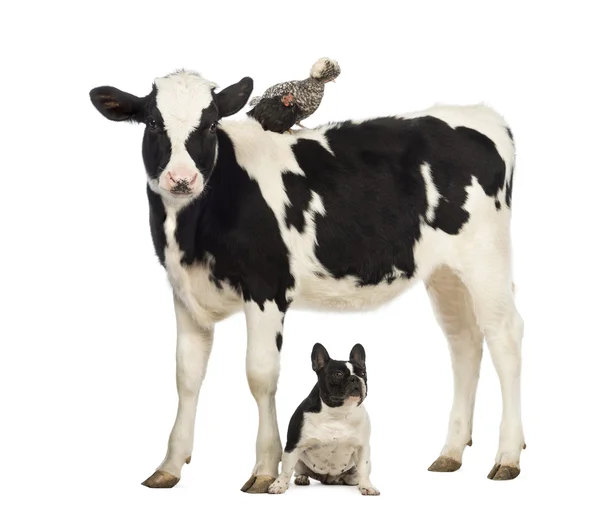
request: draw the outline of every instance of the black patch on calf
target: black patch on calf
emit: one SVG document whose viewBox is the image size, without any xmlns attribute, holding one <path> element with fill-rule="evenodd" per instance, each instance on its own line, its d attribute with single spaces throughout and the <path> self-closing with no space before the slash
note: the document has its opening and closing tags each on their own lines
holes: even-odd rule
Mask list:
<svg viewBox="0 0 600 511">
<path fill-rule="evenodd" d="M 300 175 L 289 172 L 282 173 L 283 184 L 288 197 L 290 204 L 286 205 L 286 227 L 294 226 L 300 234 L 304 231 L 305 223 L 304 214 L 308 207 L 311 197 L 311 190 L 308 188 L 305 177 Z"/>
<path fill-rule="evenodd" d="M 434 220 L 429 224 L 433 227 L 452 235 L 457 235 L 462 227 L 468 220 L 470 216 L 468 212 L 462 208 L 462 203 L 453 203 L 442 197 L 440 197 Z"/>
<path fill-rule="evenodd" d="M 494 144 L 488 137 L 473 129 L 460 126 L 454 129 L 439 119 L 427 117 L 413 120 L 416 121 L 423 120 L 422 127 L 428 142 L 428 153 L 426 157 L 431 169 L 432 178 L 441 196 L 431 226 L 450 234 L 458 234 L 463 225 L 469 220 L 469 213 L 463 209 L 467 196 L 467 188 L 475 177 L 486 194 L 491 197 L 496 197 L 503 185 L 505 177 L 505 165 Z"/>
<path fill-rule="evenodd" d="M 326 212 L 325 216 L 315 215 L 317 237 L 316 256 L 326 269 L 337 279 L 353 274 L 361 285 L 377 284 L 393 272 L 393 266 L 403 271 L 409 279 L 415 271 L 413 245 L 420 237 L 420 215 L 424 215 L 427 207 L 424 184 L 414 152 L 407 149 L 408 144 L 400 144 L 396 147 L 379 140 L 394 135 L 386 129 L 387 120 L 381 120 L 381 124 L 376 124 L 367 129 L 349 124 L 327 132 L 327 137 L 334 156 L 316 141 L 300 140 L 293 148 L 297 161 L 305 173 L 310 187 L 321 196 Z"/>
<path fill-rule="evenodd" d="M 463 207 L 467 197 L 467 188 L 475 177 L 489 197 L 496 197 L 505 181 L 505 165 L 494 144 L 488 137 L 470 128 L 462 127 L 453 128 L 440 119 L 426 116 L 412 119 L 380 118 L 360 123 L 344 122 L 326 131 L 327 140 L 335 156 L 316 141 L 300 139 L 293 148 L 297 160 L 306 175 L 308 187 L 321 196 L 327 214 L 316 216 L 317 239 L 316 256 L 335 278 L 355 275 L 361 285 L 377 284 L 385 279 L 389 283 L 395 268 L 404 272 L 405 278 L 411 278 L 415 273 L 414 246 L 421 236 L 420 224 L 426 219 L 427 203 L 425 184 L 420 167 L 427 162 L 431 170 L 432 179 L 441 196 L 430 226 L 455 236 L 470 217 Z"/>
<path fill-rule="evenodd" d="M 506 165 L 497 150 L 495 143 L 485 135 L 473 129 L 459 126 L 455 128 L 455 132 L 460 136 L 459 144 L 460 150 L 455 150 L 455 154 L 459 156 L 465 166 L 465 170 L 475 176 L 485 192 L 489 196 L 496 196 L 501 189 L 505 181 L 506 173 Z"/>
<path fill-rule="evenodd" d="M 282 339 L 282 335 L 279 331 L 276 336 L 276 344 L 278 351 L 281 351 L 283 338 Z"/>
<path fill-rule="evenodd" d="M 165 265 L 165 257 L 166 237 L 164 229 L 164 223 L 166 219 L 166 214 L 163 202 L 160 196 L 154 192 L 147 185 L 147 193 L 149 204 L 149 220 L 152 240 L 156 255 L 163 266 Z"/>
<path fill-rule="evenodd" d="M 188 137 L 185 143 L 186 149 L 193 160 L 196 167 L 204 177 L 205 181 L 209 179 L 214 163 L 217 137 L 216 132 L 212 132 L 210 128 L 212 124 L 218 122 L 218 112 L 214 102 L 202 111 L 200 124 Z"/>
<path fill-rule="evenodd" d="M 240 284 L 245 300 L 253 300 L 263 307 L 266 300 L 274 300 L 281 312 L 286 311 L 289 304 L 285 292 L 294 286 L 294 279 L 290 272 L 288 252 L 283 240 L 274 214 L 262 195 L 257 182 L 249 177 L 236 161 L 232 142 L 223 131 L 218 130 L 219 148 L 218 160 L 205 199 L 210 215 L 209 223 L 211 235 L 220 239 L 222 245 L 215 254 L 215 276 L 226 275 L 232 271 L 239 272 Z"/>
<path fill-rule="evenodd" d="M 156 124 L 156 128 L 151 128 L 148 124 L 145 129 L 142 144 L 142 155 L 147 175 L 152 179 L 157 179 L 170 161 L 172 149 L 170 139 L 164 128 L 164 121 L 160 112 L 156 104 L 156 88 L 154 85 L 152 93 L 148 96 L 147 105 L 146 120 L 153 120 Z"/>
</svg>

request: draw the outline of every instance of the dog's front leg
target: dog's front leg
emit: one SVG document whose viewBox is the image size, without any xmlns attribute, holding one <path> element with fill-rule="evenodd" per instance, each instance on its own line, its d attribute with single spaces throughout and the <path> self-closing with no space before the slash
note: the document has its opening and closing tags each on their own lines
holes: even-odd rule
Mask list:
<svg viewBox="0 0 600 511">
<path fill-rule="evenodd" d="M 370 480 L 371 465 L 370 456 L 370 446 L 368 442 L 362 446 L 358 448 L 355 454 L 356 465 L 358 474 L 358 488 L 362 495 L 379 495 L 380 493 L 373 485 Z"/>
<path fill-rule="evenodd" d="M 300 452 L 300 449 L 296 448 L 292 452 L 283 452 L 281 473 L 268 489 L 268 493 L 273 494 L 283 494 L 289 487 L 289 483 L 292 476 L 298 460 Z"/>
<path fill-rule="evenodd" d="M 266 301 L 261 304 L 251 301 L 245 303 L 245 310 L 248 336 L 246 365 L 248 384 L 258 406 L 259 422 L 256 445 L 256 463 L 251 477 L 241 490 L 251 493 L 266 493 L 268 488 L 278 475 L 278 468 L 282 452 L 282 447 L 277 422 L 275 399 L 280 367 L 280 351 L 281 346 L 284 314 L 273 301 Z"/>
</svg>

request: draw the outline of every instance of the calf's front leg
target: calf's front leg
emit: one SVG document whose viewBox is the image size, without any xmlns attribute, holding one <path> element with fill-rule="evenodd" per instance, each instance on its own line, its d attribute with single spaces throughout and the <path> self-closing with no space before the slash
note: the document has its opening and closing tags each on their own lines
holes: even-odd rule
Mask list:
<svg viewBox="0 0 600 511">
<path fill-rule="evenodd" d="M 252 475 L 242 488 L 242 491 L 253 493 L 265 493 L 278 474 L 278 468 L 282 453 L 282 447 L 277 422 L 275 398 L 280 368 L 280 352 L 282 337 L 284 314 L 272 300 L 260 304 L 250 301 L 245 303 L 245 309 L 247 328 L 247 347 L 246 368 L 249 387 L 258 407 L 259 423 L 256 444 L 256 462 Z"/>
<path fill-rule="evenodd" d="M 193 444 L 196 413 L 199 391 L 206 372 L 207 363 L 212 349 L 214 328 L 204 328 L 198 325 L 178 298 L 174 297 L 177 332 L 176 365 L 176 378 L 179 400 L 176 418 L 169 439 L 166 457 L 156 471 L 141 484 L 153 488 L 171 488 L 179 482 L 183 465 L 190 462 Z"/>
</svg>

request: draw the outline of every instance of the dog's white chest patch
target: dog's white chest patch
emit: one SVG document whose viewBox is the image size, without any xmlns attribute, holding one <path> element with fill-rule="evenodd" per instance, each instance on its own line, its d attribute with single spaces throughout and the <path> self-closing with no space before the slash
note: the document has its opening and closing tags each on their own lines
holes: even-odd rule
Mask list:
<svg viewBox="0 0 600 511">
<path fill-rule="evenodd" d="M 323 444 L 307 449 L 301 454 L 300 458 L 309 468 L 315 472 L 326 475 L 338 475 L 348 470 L 353 467 L 355 463 L 352 457 L 355 451 L 355 444 L 344 439 Z"/>
<path fill-rule="evenodd" d="M 313 471 L 321 474 L 338 475 L 352 468 L 355 464 L 353 456 L 357 449 L 366 442 L 367 417 L 366 410 L 362 407 L 354 408 L 352 404 L 351 411 L 347 414 L 336 410 L 335 412 L 325 411 L 314 414 L 306 414 L 302 435 L 302 444 L 305 446 L 300 455 L 300 459 Z"/>
</svg>

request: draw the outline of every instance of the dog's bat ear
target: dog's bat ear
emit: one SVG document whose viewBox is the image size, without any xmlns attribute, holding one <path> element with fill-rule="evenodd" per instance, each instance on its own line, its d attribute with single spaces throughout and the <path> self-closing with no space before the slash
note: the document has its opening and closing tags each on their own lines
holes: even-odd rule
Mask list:
<svg viewBox="0 0 600 511">
<path fill-rule="evenodd" d="M 352 349 L 350 353 L 350 361 L 358 364 L 364 367 L 366 360 L 366 354 L 364 349 L 361 344 L 356 344 Z"/>
<path fill-rule="evenodd" d="M 327 363 L 330 359 L 327 351 L 323 345 L 319 343 L 316 343 L 313 348 L 311 356 L 313 370 L 318 373 Z"/>
</svg>

